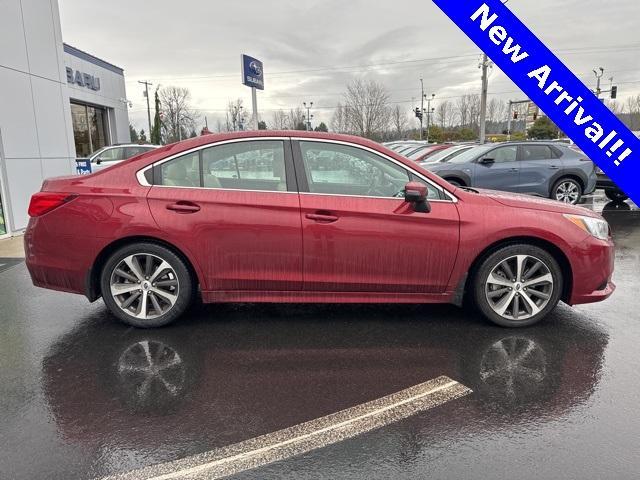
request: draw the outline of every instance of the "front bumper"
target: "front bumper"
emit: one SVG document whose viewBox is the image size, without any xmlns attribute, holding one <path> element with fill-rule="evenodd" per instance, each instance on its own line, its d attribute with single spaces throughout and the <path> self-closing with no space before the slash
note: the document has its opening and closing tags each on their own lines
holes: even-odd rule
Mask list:
<svg viewBox="0 0 640 480">
<path fill-rule="evenodd" d="M 615 247 L 611 240 L 603 241 L 590 236 L 572 250 L 570 259 L 573 272 L 573 281 L 570 298 L 568 302 L 570 305 L 599 302 L 606 299 L 614 293 L 616 287 L 612 281 L 615 259 Z"/>
</svg>

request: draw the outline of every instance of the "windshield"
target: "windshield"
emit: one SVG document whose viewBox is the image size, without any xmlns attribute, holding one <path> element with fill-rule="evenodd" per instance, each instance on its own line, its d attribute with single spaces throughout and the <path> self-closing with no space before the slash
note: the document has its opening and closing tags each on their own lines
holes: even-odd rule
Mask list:
<svg viewBox="0 0 640 480">
<path fill-rule="evenodd" d="M 449 148 L 439 151 L 435 152 L 428 156 L 425 160 L 426 163 L 434 163 L 445 162 L 459 155 L 465 151 L 474 148 L 471 146 L 467 146 L 463 147 L 453 147 Z"/>
<path fill-rule="evenodd" d="M 495 148 L 495 145 L 485 145 L 483 146 L 477 146 L 465 151 L 451 159 L 447 162 L 457 164 L 467 163 L 475 159 L 494 148 Z"/>
</svg>

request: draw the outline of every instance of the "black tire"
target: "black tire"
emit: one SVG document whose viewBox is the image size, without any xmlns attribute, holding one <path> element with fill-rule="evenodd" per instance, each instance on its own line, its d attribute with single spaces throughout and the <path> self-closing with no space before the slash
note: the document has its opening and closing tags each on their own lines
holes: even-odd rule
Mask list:
<svg viewBox="0 0 640 480">
<path fill-rule="evenodd" d="M 623 192 L 621 190 L 613 189 L 606 189 L 605 192 L 606 197 L 612 201 L 617 202 L 622 202 L 626 201 L 629 197 Z"/>
<path fill-rule="evenodd" d="M 100 281 L 102 296 L 106 305 L 113 315 L 128 325 L 140 328 L 154 328 L 166 325 L 174 321 L 183 314 L 191 304 L 195 295 L 195 282 L 191 275 L 189 270 L 184 261 L 172 251 L 165 247 L 155 243 L 145 242 L 124 246 L 112 254 L 105 263 L 101 273 Z M 111 278 L 115 269 L 123 260 L 131 255 L 140 255 L 149 254 L 167 262 L 173 270 L 178 281 L 177 298 L 172 306 L 164 314 L 151 318 L 141 319 L 124 311 L 111 293 Z"/>
<path fill-rule="evenodd" d="M 456 187 L 460 187 L 465 186 L 464 183 L 459 180 L 455 179 L 445 179 L 447 182 Z"/>
<path fill-rule="evenodd" d="M 550 197 L 552 199 L 563 202 L 575 205 L 579 203 L 582 198 L 583 189 L 579 181 L 575 179 L 566 177 L 562 178 L 555 182 L 551 190 Z M 570 201 L 563 200 L 559 198 L 563 196 L 561 189 L 569 184 L 577 193 L 576 197 Z"/>
<path fill-rule="evenodd" d="M 487 319 L 503 327 L 523 327 L 532 325 L 540 321 L 556 307 L 559 301 L 563 287 L 563 280 L 562 271 L 558 263 L 551 254 L 539 247 L 527 244 L 512 244 L 501 248 L 487 256 L 480 264 L 473 275 L 471 289 L 473 296 L 473 301 L 475 305 Z M 486 283 L 491 272 L 502 262 L 517 255 L 526 255 L 542 262 L 552 276 L 553 282 L 547 303 L 538 313 L 522 320 L 515 320 L 499 314 L 490 305 L 486 290 Z"/>
</svg>

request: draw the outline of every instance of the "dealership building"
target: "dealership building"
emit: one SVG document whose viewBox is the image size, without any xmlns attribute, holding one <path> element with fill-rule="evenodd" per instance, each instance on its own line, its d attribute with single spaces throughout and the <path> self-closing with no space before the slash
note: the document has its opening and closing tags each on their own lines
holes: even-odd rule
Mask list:
<svg viewBox="0 0 640 480">
<path fill-rule="evenodd" d="M 85 157 L 105 146 L 129 141 L 129 125 L 124 74 L 121 68 L 72 46 L 63 43 L 57 0 L 7 0 L 2 2 L 2 13 L 0 17 L 0 238 L 23 231 L 28 221 L 27 210 L 30 196 L 40 189 L 43 180 L 47 177 L 76 174 L 76 157 Z"/>
</svg>

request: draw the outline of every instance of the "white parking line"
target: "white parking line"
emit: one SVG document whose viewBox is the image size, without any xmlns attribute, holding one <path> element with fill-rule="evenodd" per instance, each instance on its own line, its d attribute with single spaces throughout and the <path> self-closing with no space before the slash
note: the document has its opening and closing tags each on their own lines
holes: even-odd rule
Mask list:
<svg viewBox="0 0 640 480">
<path fill-rule="evenodd" d="M 378 399 L 294 426 L 235 444 L 171 462 L 156 465 L 125 473 L 102 478 L 102 480 L 126 480 L 217 479 L 312 451 L 373 430 L 471 393 L 469 388 L 445 376 L 437 378 Z"/>
</svg>

